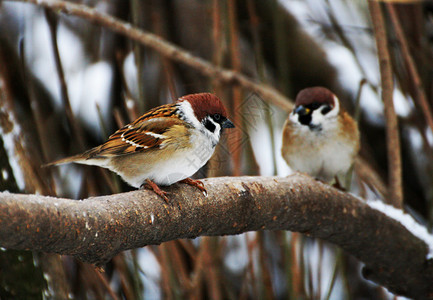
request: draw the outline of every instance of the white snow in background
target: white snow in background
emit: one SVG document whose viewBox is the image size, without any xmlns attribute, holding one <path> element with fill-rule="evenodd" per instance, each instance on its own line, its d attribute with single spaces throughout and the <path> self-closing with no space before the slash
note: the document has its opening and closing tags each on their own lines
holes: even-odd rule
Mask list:
<svg viewBox="0 0 433 300">
<path fill-rule="evenodd" d="M 68 81 L 70 99 L 72 109 L 75 115 L 79 116 L 82 121 L 96 132 L 100 132 L 101 128 L 100 119 L 98 114 L 97 105 L 99 106 L 103 118 L 103 122 L 107 124 L 110 116 L 111 106 L 110 96 L 112 91 L 113 70 L 110 64 L 102 61 L 89 65 L 78 72 L 72 75 Z"/>
<path fill-rule="evenodd" d="M 272 156 L 271 139 L 269 134 L 269 130 L 267 124 L 263 121 L 258 121 L 253 129 L 248 131 L 249 137 L 251 141 L 252 149 L 258 165 L 260 175 L 265 176 L 270 176 L 274 175 L 274 172 Z"/>
<path fill-rule="evenodd" d="M 57 105 L 61 104 L 59 79 L 56 70 L 54 57 L 51 45 L 51 36 L 48 25 L 46 21 L 42 10 L 33 9 L 25 10 L 26 14 L 26 20 L 23 22 L 25 27 L 24 34 L 25 55 L 26 63 L 29 67 L 29 68 L 45 87 L 55 101 Z"/>
<path fill-rule="evenodd" d="M 242 273 L 246 269 L 248 265 L 249 260 L 247 240 L 247 235 L 250 242 L 256 239 L 256 232 L 247 232 L 247 233 L 239 235 L 225 237 L 227 247 L 225 252 L 224 263 L 227 269 L 236 274 Z M 252 255 L 253 255 L 253 261 L 257 260 L 257 247 L 254 247 Z"/>
<path fill-rule="evenodd" d="M 338 71 L 337 76 L 339 81 L 346 90 L 349 90 L 354 100 L 358 92 L 360 82 L 363 78 L 363 75 L 357 66 L 355 58 L 352 52 L 347 49 L 347 48 L 333 42 L 328 42 L 324 44 L 327 54 L 328 60 Z M 383 112 L 383 104 L 378 95 L 374 91 L 370 85 L 364 85 L 361 95 L 360 101 L 360 105 L 364 110 L 368 110 L 368 114 L 365 114 L 366 118 L 371 122 L 377 125 L 384 125 Z"/>
<path fill-rule="evenodd" d="M 275 126 L 274 129 L 275 153 L 276 165 L 277 169 L 276 171 L 276 175 L 281 176 L 286 176 L 292 174 L 293 172 L 287 164 L 285 160 L 283 158 L 281 153 L 282 141 L 282 131 L 283 123 L 282 125 L 281 123 L 279 127 Z"/>
<path fill-rule="evenodd" d="M 146 247 L 141 249 L 138 253 L 138 261 L 139 265 L 142 270 L 140 273 L 141 281 L 143 285 L 143 299 L 162 299 L 162 294 L 160 280 L 161 280 L 160 275 L 161 273 L 160 266 L 155 256 L 152 251 L 151 251 Z"/>
<path fill-rule="evenodd" d="M 84 122 L 87 127 L 92 129 L 94 133 L 99 133 L 101 129 L 100 119 L 97 108 L 99 106 L 105 124 L 108 122 L 111 111 L 111 99 L 113 75 L 113 70 L 111 65 L 104 61 L 95 62 L 91 64 L 87 61 L 82 44 L 79 37 L 64 25 L 59 27 L 58 32 L 58 38 L 59 50 L 66 79 L 71 106 L 73 113 Z"/>
<path fill-rule="evenodd" d="M 2 169 L 1 171 L 2 177 L 4 181 L 7 181 L 9 177 L 9 174 L 7 170 L 6 169 Z"/>
<path fill-rule="evenodd" d="M 369 200 L 367 203 L 369 206 L 383 213 L 389 217 L 399 222 L 409 231 L 414 235 L 425 242 L 430 250 L 427 255 L 427 259 L 433 259 L 433 235 L 430 234 L 425 227 L 421 225 L 417 222 L 409 215 L 405 213 L 400 209 L 398 209 L 390 205 L 384 203 L 380 201 Z"/>
<path fill-rule="evenodd" d="M 416 169 L 418 174 L 417 178 L 421 183 L 423 187 L 423 190 L 428 191 L 432 190 L 428 166 L 426 162 L 429 158 L 424 151 L 424 141 L 422 136 L 419 130 L 412 126 L 405 126 L 403 129 L 403 138 L 409 141 L 411 151 L 409 153 L 411 159 Z M 427 138 L 428 141 L 428 135 Z"/>
<path fill-rule="evenodd" d="M 402 93 L 397 87 L 395 87 L 393 93 L 393 101 L 395 109 L 397 115 L 403 117 L 409 117 L 410 114 L 414 107 L 413 104 L 412 100 L 408 101 L 410 100 L 404 95 Z"/>
<path fill-rule="evenodd" d="M 61 22 L 60 22 L 57 29 L 57 42 L 59 50 L 60 59 L 65 73 L 66 81 L 68 81 L 69 77 L 75 74 L 82 72 L 83 70 L 89 63 L 88 59 L 86 58 L 85 51 L 81 38 L 74 33 L 70 28 Z"/>
<path fill-rule="evenodd" d="M 425 130 L 425 134 L 427 141 L 431 147 L 432 145 L 433 147 L 433 133 L 430 127 L 428 125 Z"/>
<path fill-rule="evenodd" d="M 0 107 L 1 112 L 9 116 L 9 120 L 13 125 L 12 131 L 5 133 L 0 125 L 0 134 L 3 140 L 4 147 L 8 157 L 9 164 L 11 168 L 17 185 L 20 190 L 24 190 L 25 186 L 24 174 L 23 173 L 15 149 L 15 145 L 17 141 L 20 141 L 21 134 L 21 130 L 18 124 L 12 115 L 5 111 L 3 107 Z"/>
<path fill-rule="evenodd" d="M 137 74 L 137 70 L 135 61 L 135 57 L 133 51 L 131 51 L 126 57 L 123 64 L 123 73 L 125 77 L 125 81 L 132 96 L 138 99 L 138 93 L 139 95 L 138 87 Z"/>
<path fill-rule="evenodd" d="M 251 100 L 245 99 L 246 100 L 248 107 L 244 112 L 249 123 L 247 129 L 248 137 L 251 143 L 254 156 L 259 167 L 259 174 L 263 176 L 272 176 L 276 174 L 282 175 L 286 175 L 290 174 L 290 169 L 282 158 L 281 151 L 282 128 L 287 115 L 287 113 L 267 103 L 262 102 L 259 98 L 253 98 Z M 267 111 L 270 115 L 273 129 L 275 148 L 272 148 L 272 141 L 269 128 L 267 122 L 265 112 Z M 276 160 L 276 171 L 274 168 L 274 156 Z M 250 105 L 248 101 L 254 101 Z"/>
<path fill-rule="evenodd" d="M 68 164 L 64 165 L 56 166 L 60 172 L 60 178 L 62 182 L 60 183 L 56 181 L 56 185 L 55 183 L 56 188 L 61 186 L 61 191 L 56 191 L 57 195 L 62 193 L 69 196 L 74 199 L 78 199 L 80 194 L 83 178 L 86 171 L 84 170 L 82 166 L 78 166 L 75 164 Z M 57 177 L 54 178 L 57 179 Z"/>
<path fill-rule="evenodd" d="M 105 123 L 109 120 L 111 109 L 111 99 L 113 75 L 113 67 L 105 61 L 96 62 L 91 64 L 85 54 L 85 50 L 80 38 L 60 21 L 57 31 L 57 44 L 68 90 L 68 95 L 73 113 L 98 135 L 100 131 L 100 119 L 96 107 L 98 103 Z M 41 82 L 51 95 L 58 109 L 63 109 L 63 102 L 61 98 L 59 78 L 51 45 L 51 35 L 44 15 L 41 10 L 28 10 L 26 14 L 24 39 L 25 45 L 26 62 L 33 73 Z"/>
<path fill-rule="evenodd" d="M 309 282 L 308 276 L 311 277 L 313 291 L 318 291 L 319 285 L 320 283 L 321 299 L 324 299 L 325 295 L 328 291 L 329 286 L 331 282 L 336 259 L 336 251 L 324 242 L 319 240 L 305 239 L 299 241 L 304 244 L 304 252 L 303 250 L 304 261 L 308 262 L 309 266 L 304 266 L 310 270 L 311 270 L 311 274 L 305 273 L 305 282 Z M 341 279 L 337 278 L 333 288 L 332 294 L 341 296 L 343 292 L 343 288 Z M 323 251 L 321 252 L 320 244 L 322 247 Z M 320 275 L 320 281 L 318 280 Z"/>
</svg>

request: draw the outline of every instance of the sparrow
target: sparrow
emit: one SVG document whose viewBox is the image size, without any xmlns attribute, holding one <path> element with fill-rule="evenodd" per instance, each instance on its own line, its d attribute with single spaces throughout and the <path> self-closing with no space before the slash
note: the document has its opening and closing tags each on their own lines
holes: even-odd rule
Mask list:
<svg viewBox="0 0 433 300">
<path fill-rule="evenodd" d="M 222 133 L 225 128 L 235 128 L 234 124 L 228 119 L 226 110 L 220 99 L 216 95 L 209 93 L 199 93 L 182 96 L 174 103 L 162 105 L 152 109 L 131 123 L 118 130 L 110 136 L 106 142 L 81 154 L 61 159 L 47 165 L 56 165 L 70 163 L 93 165 L 106 168 L 116 173 L 127 183 L 136 188 L 149 187 L 168 203 L 167 192 L 160 189 L 158 185 L 167 186 L 177 182 L 182 182 L 195 186 L 206 193 L 203 183 L 199 180 L 194 180 L 189 178 L 201 168 L 211 157 Z"/>
<path fill-rule="evenodd" d="M 289 115 L 283 127 L 282 145 L 281 152 L 283 157 L 292 170 L 306 173 L 315 178 L 330 183 L 335 177 L 338 185 L 338 176 L 345 175 L 353 164 L 360 147 L 360 137 L 357 124 L 351 116 L 341 108 L 338 98 L 329 90 L 323 87 L 312 87 L 301 90 L 297 95 L 294 109 Z"/>
</svg>

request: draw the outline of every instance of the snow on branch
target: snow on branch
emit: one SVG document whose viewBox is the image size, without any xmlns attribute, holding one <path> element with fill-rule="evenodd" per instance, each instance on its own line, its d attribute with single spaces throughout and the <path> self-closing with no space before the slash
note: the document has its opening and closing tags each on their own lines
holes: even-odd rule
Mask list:
<svg viewBox="0 0 433 300">
<path fill-rule="evenodd" d="M 385 205 L 378 209 L 347 193 L 343 193 L 329 186 L 316 181 L 305 175 L 297 174 L 285 178 L 273 177 L 225 177 L 204 179 L 209 194 L 207 198 L 195 188 L 184 184 L 176 184 L 165 189 L 170 193 L 171 205 L 166 205 L 163 200 L 150 191 L 142 190 L 106 196 L 94 197 L 82 200 L 74 200 L 35 195 L 0 193 L 0 246 L 5 248 L 22 249 L 71 255 L 85 262 L 102 264 L 121 251 L 181 238 L 194 238 L 200 236 L 216 236 L 229 235 L 258 230 L 286 230 L 295 231 L 326 240 L 339 246 L 365 263 L 364 275 L 395 293 L 416 298 L 425 298 L 433 295 L 433 263 L 428 258 L 431 235 L 415 234 L 422 226 L 407 221 L 407 215 L 400 219 L 395 212 L 387 214 Z"/>
</svg>

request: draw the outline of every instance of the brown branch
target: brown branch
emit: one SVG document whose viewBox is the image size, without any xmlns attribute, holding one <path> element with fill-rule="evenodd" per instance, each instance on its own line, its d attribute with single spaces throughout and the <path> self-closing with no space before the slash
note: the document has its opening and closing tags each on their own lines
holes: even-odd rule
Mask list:
<svg viewBox="0 0 433 300">
<path fill-rule="evenodd" d="M 393 76 L 384 19 L 381 9 L 381 4 L 375 0 L 368 0 L 369 7 L 374 29 L 378 53 L 380 72 L 381 76 L 382 98 L 385 110 L 386 128 L 388 168 L 389 194 L 388 198 L 394 206 L 401 208 L 403 204 L 402 177 L 401 152 L 397 118 L 394 107 L 393 100 Z"/>
<path fill-rule="evenodd" d="M 433 296 L 433 266 L 426 258 L 428 251 L 426 243 L 413 235 L 400 223 L 390 218 L 349 194 L 340 192 L 305 175 L 296 174 L 287 178 L 269 177 L 222 177 L 203 180 L 210 194 L 206 197 L 192 187 L 180 183 L 167 188 L 173 205 L 168 208 L 160 198 L 150 191 L 142 190 L 107 196 L 94 197 L 79 201 L 35 195 L 0 193 L 0 246 L 13 249 L 25 249 L 71 255 L 90 263 L 104 263 L 121 251 L 176 239 L 226 235 L 258 230 L 285 230 L 296 231 L 337 244 L 366 264 L 364 273 L 371 279 L 396 293 L 411 297 L 422 298 Z"/>
<path fill-rule="evenodd" d="M 292 102 L 271 86 L 264 84 L 259 84 L 250 79 L 246 76 L 237 72 L 218 67 L 203 59 L 195 56 L 183 49 L 169 42 L 154 34 L 139 29 L 133 26 L 129 23 L 98 11 L 88 6 L 64 1 L 40 0 L 7 0 L 14 2 L 26 2 L 36 4 L 57 12 L 59 11 L 68 14 L 81 17 L 101 26 L 103 26 L 113 31 L 123 35 L 148 47 L 158 52 L 163 56 L 173 60 L 187 65 L 193 68 L 212 79 L 216 79 L 224 83 L 239 85 L 246 89 L 250 90 L 261 95 L 263 99 L 287 111 L 291 110 L 292 106 Z"/>
</svg>

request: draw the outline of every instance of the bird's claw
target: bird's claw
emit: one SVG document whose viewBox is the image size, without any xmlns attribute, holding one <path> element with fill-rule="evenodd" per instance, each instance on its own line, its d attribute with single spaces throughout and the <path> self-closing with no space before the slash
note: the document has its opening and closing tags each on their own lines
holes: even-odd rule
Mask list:
<svg viewBox="0 0 433 300">
<path fill-rule="evenodd" d="M 205 187 L 203 182 L 199 180 L 195 180 L 190 178 L 187 178 L 182 180 L 179 182 L 184 183 L 193 186 L 199 189 L 204 195 L 206 198 L 208 195 L 208 193 Z"/>
<path fill-rule="evenodd" d="M 164 191 L 161 189 L 160 189 L 158 185 L 152 181 L 148 179 L 146 179 L 146 183 L 143 183 L 142 187 L 144 187 L 152 190 L 158 195 L 168 204 L 169 204 L 169 198 L 166 196 L 170 193 Z"/>
</svg>

